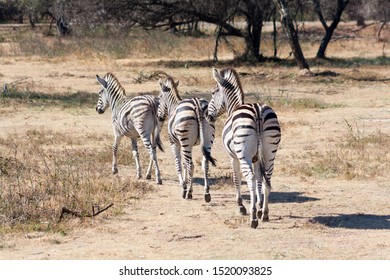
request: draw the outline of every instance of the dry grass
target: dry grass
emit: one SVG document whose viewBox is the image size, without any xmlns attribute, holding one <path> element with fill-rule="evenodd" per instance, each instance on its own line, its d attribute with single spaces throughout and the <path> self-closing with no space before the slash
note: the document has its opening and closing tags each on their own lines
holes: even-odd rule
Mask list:
<svg viewBox="0 0 390 280">
<path fill-rule="evenodd" d="M 63 206 L 84 215 L 91 214 L 93 206 L 102 208 L 114 202 L 114 206 L 109 212 L 113 214 L 121 213 L 125 204 L 132 200 L 137 199 L 152 188 L 148 183 L 141 181 L 133 181 L 112 176 L 110 172 L 110 166 L 107 162 L 111 161 L 111 153 L 106 149 L 83 148 L 84 139 L 71 137 L 64 134 L 47 131 L 32 130 L 27 132 L 24 138 L 19 138 L 16 134 L 0 139 L 1 154 L 0 161 L 0 177 L 1 181 L 0 196 L 0 223 L 2 231 L 18 228 L 21 226 L 43 231 L 56 230 L 62 226 L 58 222 Z"/>
<path fill-rule="evenodd" d="M 66 108 L 83 107 L 93 107 L 97 100 L 96 94 L 92 93 L 80 92 L 61 94 L 57 93 L 49 93 L 37 92 L 29 90 L 23 90 L 16 88 L 11 88 L 4 92 L 0 96 L 0 103 L 4 106 L 16 106 L 25 105 L 38 107 L 41 106 L 50 106 Z"/>
<path fill-rule="evenodd" d="M 0 53 L 11 56 L 39 56 L 43 58 L 55 58 L 68 56 L 102 58 L 108 57 L 116 59 L 133 57 L 142 58 L 158 58 L 181 59 L 189 51 L 193 53 L 196 52 L 198 57 L 205 59 L 212 59 L 213 55 L 213 48 L 211 48 L 214 39 L 213 36 L 190 37 L 184 36 L 177 36 L 168 32 L 152 31 L 147 32 L 135 29 L 129 31 L 118 29 L 111 27 L 102 27 L 84 34 L 79 34 L 72 37 L 59 38 L 47 35 L 45 26 L 37 28 L 33 33 L 28 29 L 19 28 L 13 33 L 4 35 L 9 38 L 7 45 L 10 48 L 4 47 L 0 49 Z M 222 46 L 220 52 L 222 56 L 229 52 L 226 46 Z"/>
<path fill-rule="evenodd" d="M 346 131 L 341 139 L 329 141 L 326 148 L 322 150 L 309 151 L 293 155 L 293 162 L 288 162 L 282 163 L 283 167 L 281 168 L 283 173 L 298 176 L 322 178 L 335 178 L 349 180 L 372 180 L 377 178 L 386 177 L 388 171 L 390 167 L 389 154 L 384 152 L 390 144 L 390 135 L 379 131 L 372 133 L 366 133 L 362 130 L 354 127 L 346 121 Z"/>
</svg>

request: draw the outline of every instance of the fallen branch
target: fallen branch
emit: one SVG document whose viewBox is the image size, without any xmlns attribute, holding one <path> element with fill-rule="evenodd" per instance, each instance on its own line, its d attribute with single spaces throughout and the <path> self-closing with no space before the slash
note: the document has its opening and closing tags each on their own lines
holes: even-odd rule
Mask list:
<svg viewBox="0 0 390 280">
<path fill-rule="evenodd" d="M 69 209 L 65 207 L 62 208 L 61 214 L 58 221 L 61 221 L 65 214 L 69 214 L 80 218 L 90 217 L 94 217 L 105 211 L 114 205 L 112 202 L 111 204 L 110 204 L 104 208 L 96 212 L 94 212 L 94 207 L 92 213 L 93 214 L 83 214 L 79 212 L 72 210 Z"/>
<path fill-rule="evenodd" d="M 199 235 L 185 236 L 181 236 L 174 234 L 176 235 L 173 235 L 171 239 L 167 241 L 170 242 L 171 242 L 175 240 L 179 241 L 182 240 L 195 239 L 204 237 L 202 236 L 204 235 Z"/>
<path fill-rule="evenodd" d="M 137 78 L 133 78 L 134 82 L 137 83 L 141 84 L 142 83 L 150 80 L 155 79 L 163 78 L 168 76 L 168 74 L 163 71 L 157 71 L 149 75 L 146 75 L 141 72 Z"/>
</svg>

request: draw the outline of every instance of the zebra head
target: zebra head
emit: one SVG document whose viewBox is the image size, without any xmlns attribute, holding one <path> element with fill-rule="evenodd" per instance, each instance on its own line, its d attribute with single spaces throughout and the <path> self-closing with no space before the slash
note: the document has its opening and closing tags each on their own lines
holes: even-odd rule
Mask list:
<svg viewBox="0 0 390 280">
<path fill-rule="evenodd" d="M 214 69 L 212 70 L 214 79 L 217 81 L 217 85 L 213 91 L 212 94 L 212 98 L 209 103 L 206 117 L 209 122 L 215 122 L 217 118 L 218 117 L 223 114 L 226 110 L 225 94 L 224 96 L 222 86 L 224 79 L 216 68 L 212 68 Z"/>
<path fill-rule="evenodd" d="M 99 91 L 99 95 L 98 104 L 97 102 L 96 110 L 99 114 L 103 114 L 108 107 L 109 105 L 109 99 L 107 91 L 107 87 L 108 87 L 106 80 L 101 78 L 97 75 L 96 74 L 96 78 L 99 83 L 102 87 L 103 88 Z"/>
<path fill-rule="evenodd" d="M 165 80 L 159 79 L 159 85 L 160 89 L 159 100 L 158 113 L 157 113 L 159 121 L 164 121 L 166 117 L 169 113 L 170 105 L 175 102 L 180 99 L 179 94 L 178 96 L 177 88 L 179 84 L 179 81 L 175 82 L 174 81 L 169 75 Z"/>
<path fill-rule="evenodd" d="M 219 116 L 226 111 L 229 117 L 236 108 L 244 103 L 244 93 L 239 79 L 238 74 L 233 68 L 225 68 L 220 71 L 213 67 L 212 73 L 214 78 L 217 83 L 217 87 L 212 96 L 212 100 L 210 102 L 208 111 L 209 119 L 215 119 Z"/>
</svg>

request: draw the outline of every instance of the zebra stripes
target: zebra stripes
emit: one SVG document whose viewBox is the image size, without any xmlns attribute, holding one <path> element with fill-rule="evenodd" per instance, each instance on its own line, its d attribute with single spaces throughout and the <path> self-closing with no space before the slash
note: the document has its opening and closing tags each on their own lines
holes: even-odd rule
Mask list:
<svg viewBox="0 0 390 280">
<path fill-rule="evenodd" d="M 236 190 L 236 200 L 241 214 L 246 214 L 246 209 L 242 203 L 242 198 L 240 189 L 241 181 L 241 171 L 246 180 L 250 192 L 251 206 L 251 227 L 255 229 L 258 225 L 258 218 L 265 222 L 269 220 L 268 198 L 271 188 L 271 177 L 273 173 L 275 156 L 281 139 L 281 129 L 276 114 L 269 106 L 256 103 L 252 104 L 244 103 L 244 93 L 237 72 L 231 68 L 226 68 L 220 71 L 214 68 L 213 71 L 213 76 L 217 83 L 218 89 L 213 93 L 212 98 L 209 104 L 207 118 L 211 121 L 215 121 L 217 117 L 222 111 L 226 109 L 228 118 L 227 119 L 222 134 L 222 140 L 225 148 L 230 158 L 233 170 L 233 180 Z M 256 209 L 256 203 L 259 210 Z"/>
<path fill-rule="evenodd" d="M 205 193 L 204 197 L 206 202 L 211 202 L 211 197 L 209 191 L 208 175 L 209 161 L 215 166 L 215 160 L 211 157 L 210 153 L 214 138 L 214 123 L 205 120 L 204 115 L 207 110 L 208 103 L 205 99 L 191 98 L 182 100 L 178 93 L 177 89 L 179 82 L 174 82 L 173 78 L 168 76 L 163 82 L 160 78 L 159 84 L 160 88 L 158 114 L 159 120 L 164 121 L 168 116 L 168 135 L 170 143 L 174 156 L 176 169 L 180 184 L 183 190 L 183 198 L 191 199 L 193 190 L 192 185 L 194 166 L 192 159 L 192 148 L 200 142 L 203 154 L 202 167 L 204 175 L 204 189 Z M 182 171 L 181 154 L 183 157 L 185 165 L 183 179 Z"/>
<path fill-rule="evenodd" d="M 137 143 L 137 138 L 140 137 L 150 156 L 146 179 L 151 179 L 151 174 L 152 164 L 154 165 L 157 184 L 162 184 L 162 182 L 157 160 L 156 149 L 156 144 L 162 152 L 163 150 L 160 138 L 160 125 L 157 118 L 158 100 L 156 97 L 147 95 L 130 98 L 126 97 L 125 91 L 119 82 L 113 74 L 108 73 L 102 78 L 96 75 L 97 80 L 103 88 L 100 91 L 96 111 L 100 114 L 104 113 L 109 106 L 112 112 L 112 121 L 115 139 L 113 146 L 113 152 L 112 171 L 114 175 L 118 172 L 117 165 L 117 153 L 118 147 L 123 136 L 130 137 L 132 144 L 132 151 L 136 166 L 137 178 L 142 178 L 141 167 L 139 161 L 139 157 Z"/>
</svg>

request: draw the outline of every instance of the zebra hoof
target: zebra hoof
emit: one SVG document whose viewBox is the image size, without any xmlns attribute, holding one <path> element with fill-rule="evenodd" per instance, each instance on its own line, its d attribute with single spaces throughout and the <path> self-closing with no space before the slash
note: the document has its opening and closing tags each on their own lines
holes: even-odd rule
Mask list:
<svg viewBox="0 0 390 280">
<path fill-rule="evenodd" d="M 257 217 L 258 219 L 262 219 L 262 210 L 259 210 L 257 213 Z"/>
<path fill-rule="evenodd" d="M 151 175 L 149 173 L 146 177 L 147 180 L 150 180 L 151 179 Z"/>
<path fill-rule="evenodd" d="M 193 198 L 192 193 L 188 193 L 187 195 L 187 199 L 191 200 Z"/>
<path fill-rule="evenodd" d="M 187 191 L 185 189 L 184 191 L 183 189 L 182 194 L 183 199 L 186 199 L 187 195 Z"/>
<path fill-rule="evenodd" d="M 261 221 L 264 222 L 269 222 L 269 216 L 267 215 L 263 215 Z"/>
<path fill-rule="evenodd" d="M 116 168 L 115 167 L 112 171 L 113 176 L 114 175 L 118 173 L 118 169 Z"/>
<path fill-rule="evenodd" d="M 242 215 L 247 215 L 247 213 L 246 208 L 242 205 L 240 205 L 239 208 L 239 213 Z"/>
<path fill-rule="evenodd" d="M 206 203 L 209 203 L 211 200 L 211 196 L 208 192 L 207 194 L 205 194 L 204 198 Z"/>
<path fill-rule="evenodd" d="M 256 229 L 258 226 L 258 220 L 252 220 L 251 223 L 251 228 Z"/>
<path fill-rule="evenodd" d="M 158 185 L 162 185 L 162 180 L 160 178 L 157 182 Z"/>
</svg>

